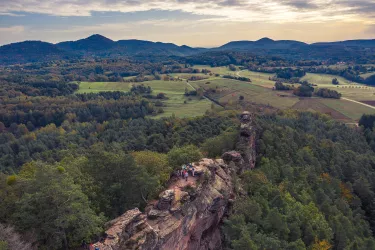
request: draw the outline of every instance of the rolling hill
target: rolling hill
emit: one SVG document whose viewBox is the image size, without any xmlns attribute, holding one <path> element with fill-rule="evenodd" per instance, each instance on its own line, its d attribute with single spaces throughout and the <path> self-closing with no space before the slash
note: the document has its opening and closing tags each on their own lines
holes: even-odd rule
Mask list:
<svg viewBox="0 0 375 250">
<path fill-rule="evenodd" d="M 41 62 L 57 60 L 69 59 L 78 58 L 78 55 L 65 50 L 61 49 L 55 45 L 50 43 L 39 41 L 23 41 L 25 42 L 14 43 L 6 45 L 0 47 L 0 64 L 30 63 L 31 62 Z"/>
<path fill-rule="evenodd" d="M 182 57 L 195 55 L 204 52 L 237 51 L 246 51 L 256 54 L 278 56 L 288 59 L 293 59 L 324 60 L 334 58 L 341 60 L 345 60 L 362 59 L 368 57 L 374 57 L 375 51 L 375 40 L 354 40 L 335 42 L 327 42 L 308 44 L 299 41 L 287 40 L 273 40 L 269 38 L 265 38 L 255 41 L 233 41 L 219 47 L 210 49 L 189 47 L 185 45 L 181 46 L 171 43 L 154 42 L 134 39 L 114 41 L 99 34 L 96 34 L 89 37 L 75 41 L 68 41 L 55 44 L 39 41 L 27 41 L 5 45 L 0 47 L 0 64 L 13 64 L 35 62 L 41 62 L 57 60 L 68 60 L 86 57 L 90 58 L 97 57 L 105 58 L 128 57 L 133 57 L 151 60 L 158 60 L 155 58 L 174 56 Z"/>
</svg>

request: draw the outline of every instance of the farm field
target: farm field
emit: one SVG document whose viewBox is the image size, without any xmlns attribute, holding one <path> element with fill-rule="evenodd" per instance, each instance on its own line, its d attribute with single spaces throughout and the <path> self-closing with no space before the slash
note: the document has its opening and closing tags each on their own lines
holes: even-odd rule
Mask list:
<svg viewBox="0 0 375 250">
<path fill-rule="evenodd" d="M 314 111 L 329 115 L 334 119 L 342 121 L 347 122 L 351 121 L 351 118 L 342 113 L 335 109 L 324 103 L 322 99 L 314 98 L 301 98 L 299 102 L 298 102 L 292 107 L 295 109 L 307 111 Z"/>
<path fill-rule="evenodd" d="M 375 72 L 371 72 L 369 73 L 361 74 L 360 76 L 364 78 L 365 79 L 373 75 L 375 75 Z"/>
<path fill-rule="evenodd" d="M 330 115 L 335 119 L 347 122 L 355 121 L 359 119 L 363 113 L 375 113 L 375 110 L 357 103 L 344 100 L 314 98 L 302 100 L 287 92 L 273 91 L 274 82 L 268 79 L 274 75 L 272 74 L 261 73 L 244 70 L 236 72 L 226 70 L 232 75 L 238 75 L 251 78 L 252 82 L 250 83 L 227 79 L 220 79 L 214 80 L 210 79 L 210 85 L 205 84 L 207 81 L 190 82 L 194 87 L 202 87 L 206 89 L 211 88 L 218 89 L 217 93 L 211 95 L 222 104 L 238 101 L 240 95 L 244 96 L 246 101 L 269 105 L 282 109 L 291 107 L 302 110 L 308 110 L 322 112 Z M 341 77 L 325 74 L 315 74 L 309 73 L 302 79 L 322 87 L 333 89 L 339 91 L 346 98 L 358 101 L 368 101 L 375 100 L 375 88 L 351 82 Z M 224 67 L 215 68 L 211 68 L 207 66 L 199 66 L 215 72 L 225 72 Z M 332 85 L 332 78 L 337 78 L 340 82 L 339 86 Z"/>
<path fill-rule="evenodd" d="M 167 105 L 162 109 L 164 109 L 164 113 L 155 117 L 166 117 L 170 116 L 174 114 L 178 117 L 191 117 L 195 116 L 202 115 L 211 107 L 211 102 L 205 99 L 192 98 L 191 100 L 184 96 L 185 88 L 192 90 L 190 86 L 184 81 L 159 81 L 155 80 L 139 83 L 110 82 L 81 82 L 79 91 L 76 93 L 96 93 L 102 91 L 130 91 L 132 85 L 137 84 L 137 85 L 142 84 L 146 86 L 150 86 L 153 90 L 153 94 L 161 93 L 165 93 L 169 99 L 163 102 Z M 184 103 L 186 100 L 186 104 Z"/>
<path fill-rule="evenodd" d="M 200 70 L 205 69 L 207 69 L 211 71 L 212 73 L 217 74 L 223 75 L 230 74 L 234 74 L 237 72 L 235 71 L 231 71 L 228 67 L 224 66 L 220 67 L 212 67 L 208 65 L 196 65 L 192 67 Z"/>
<path fill-rule="evenodd" d="M 191 73 L 172 73 L 167 75 L 177 78 L 184 79 L 186 79 L 184 80 L 188 79 L 193 76 L 196 76 L 208 79 L 209 77 L 210 79 L 210 75 L 202 73 L 195 74 Z"/>
<path fill-rule="evenodd" d="M 76 92 L 79 93 L 97 93 L 103 91 L 129 91 L 131 87 L 131 83 L 119 82 L 80 82 L 79 85 L 80 89 Z"/>
<path fill-rule="evenodd" d="M 129 91 L 133 84 L 142 84 L 152 87 L 154 94 L 162 92 L 166 94 L 169 99 L 164 101 L 167 107 L 164 107 L 165 113 L 158 115 L 157 117 L 169 116 L 173 114 L 179 117 L 190 117 L 204 114 L 206 110 L 210 109 L 212 102 L 206 99 L 199 100 L 195 97 L 190 99 L 184 96 L 185 88 L 192 90 L 192 87 L 197 88 L 202 88 L 206 90 L 211 90 L 210 97 L 222 104 L 237 104 L 240 96 L 243 96 L 245 102 L 269 105 L 280 109 L 295 108 L 301 110 L 308 110 L 322 112 L 330 115 L 335 119 L 347 122 L 352 122 L 358 120 L 364 112 L 374 114 L 375 110 L 360 104 L 341 99 L 341 100 L 315 98 L 307 99 L 300 99 L 289 92 L 273 90 L 274 82 L 268 79 L 274 75 L 272 74 L 254 72 L 246 70 L 230 71 L 228 67 L 212 67 L 204 65 L 195 66 L 195 68 L 210 70 L 213 74 L 241 76 L 250 78 L 253 82 L 247 82 L 217 77 L 213 75 L 205 74 L 179 73 L 169 74 L 169 76 L 181 78 L 181 81 L 168 81 L 156 80 L 139 83 L 97 82 L 81 82 L 79 93 L 89 92 L 110 91 Z M 315 74 L 309 73 L 301 80 L 306 80 L 320 87 L 328 88 L 336 90 L 341 93 L 346 98 L 366 103 L 375 100 L 375 88 L 351 82 L 341 77 L 325 74 Z M 205 79 L 196 81 L 185 81 L 194 75 L 195 76 L 205 77 Z M 336 78 L 341 82 L 339 86 L 332 85 L 332 78 Z"/>
<path fill-rule="evenodd" d="M 315 84 L 319 87 L 333 89 L 341 93 L 343 97 L 354 100 L 358 101 L 362 101 L 375 100 L 375 87 L 369 86 L 362 84 L 356 83 L 337 76 L 325 74 L 317 74 L 307 73 L 305 77 L 302 78 L 302 80 L 306 80 L 313 84 Z M 337 78 L 340 83 L 339 85 L 332 85 L 332 78 Z"/>
<path fill-rule="evenodd" d="M 340 83 L 340 85 L 348 85 L 352 84 L 357 85 L 357 83 L 354 83 L 339 76 L 332 75 L 326 74 L 322 74 L 308 73 L 303 77 L 300 79 L 303 81 L 305 80 L 311 83 L 316 84 L 320 87 L 336 87 L 336 86 L 332 84 L 332 79 L 337 78 Z"/>
<path fill-rule="evenodd" d="M 206 84 L 207 81 L 200 81 L 190 82 L 191 85 L 197 88 L 201 87 L 205 89 L 217 89 L 216 93 L 212 95 L 213 98 L 223 104 L 230 102 L 235 102 L 239 100 L 239 96 L 243 96 L 245 101 L 274 106 L 274 107 L 279 108 L 288 108 L 294 105 L 299 99 L 292 96 L 290 98 L 280 96 L 287 94 L 279 91 L 274 91 L 271 89 L 260 86 L 255 85 L 249 82 L 240 81 L 229 79 L 225 79 L 221 78 L 223 79 L 210 80 L 210 84 Z"/>
<path fill-rule="evenodd" d="M 320 99 L 321 102 L 331 108 L 338 111 L 353 120 L 359 120 L 362 115 L 366 113 L 367 114 L 375 114 L 375 110 L 365 106 L 345 100 L 325 99 Z"/>
<path fill-rule="evenodd" d="M 241 71 L 237 74 L 243 77 L 247 77 L 251 79 L 253 84 L 268 88 L 273 88 L 275 84 L 275 82 L 271 80 L 269 80 L 269 78 L 274 76 L 274 74 L 264 73 L 245 70 Z"/>
</svg>

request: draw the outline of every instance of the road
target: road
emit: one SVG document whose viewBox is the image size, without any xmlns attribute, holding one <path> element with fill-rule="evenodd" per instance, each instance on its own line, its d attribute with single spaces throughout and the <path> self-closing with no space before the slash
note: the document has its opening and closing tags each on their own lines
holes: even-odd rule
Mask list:
<svg viewBox="0 0 375 250">
<path fill-rule="evenodd" d="M 342 97 L 341 98 L 341 99 L 352 102 L 362 105 L 368 107 L 372 109 L 375 109 L 375 107 L 361 102 L 346 98 Z"/>
</svg>

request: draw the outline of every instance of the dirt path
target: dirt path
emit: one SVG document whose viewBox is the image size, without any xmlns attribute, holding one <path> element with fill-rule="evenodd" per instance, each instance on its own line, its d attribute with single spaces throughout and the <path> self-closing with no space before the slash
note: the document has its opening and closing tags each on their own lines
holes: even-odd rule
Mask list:
<svg viewBox="0 0 375 250">
<path fill-rule="evenodd" d="M 181 189 L 185 187 L 191 185 L 189 186 L 194 186 L 196 185 L 197 177 L 193 177 L 189 175 L 188 179 L 186 182 L 185 178 L 181 178 L 181 176 L 176 182 L 172 183 L 169 187 L 169 189 L 174 189 L 176 188 Z"/>
<path fill-rule="evenodd" d="M 240 72 L 245 71 L 243 70 L 239 71 L 237 71 L 236 74 L 238 77 L 241 77 Z"/>
<path fill-rule="evenodd" d="M 188 81 L 187 83 L 192 89 L 196 91 L 196 88 L 192 86 Z M 203 96 L 205 99 L 211 102 L 214 102 L 205 96 Z M 216 104 L 215 101 L 214 103 Z"/>
<path fill-rule="evenodd" d="M 352 102 L 362 105 L 368 107 L 372 109 L 375 109 L 375 107 L 368 104 L 363 103 L 361 102 L 346 98 L 342 97 L 341 98 L 341 99 Z"/>
</svg>

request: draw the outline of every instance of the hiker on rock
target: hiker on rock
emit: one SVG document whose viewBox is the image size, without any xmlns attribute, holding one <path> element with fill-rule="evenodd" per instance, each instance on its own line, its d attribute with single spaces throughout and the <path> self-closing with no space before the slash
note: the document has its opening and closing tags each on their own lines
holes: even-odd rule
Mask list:
<svg viewBox="0 0 375 250">
<path fill-rule="evenodd" d="M 186 181 L 188 181 L 188 175 L 189 177 L 188 171 L 185 170 L 184 176 Z"/>
<path fill-rule="evenodd" d="M 195 174 L 195 168 L 193 166 L 191 170 L 192 171 L 192 175 L 194 178 Z"/>
</svg>

